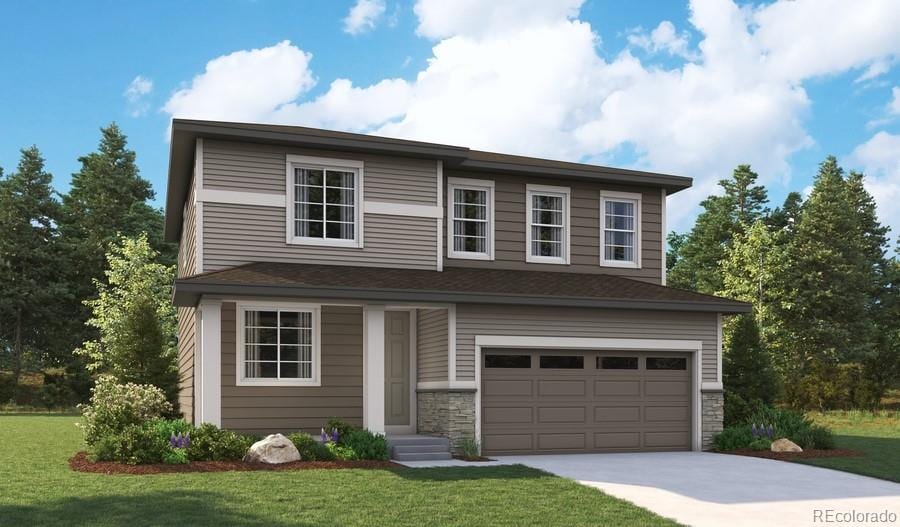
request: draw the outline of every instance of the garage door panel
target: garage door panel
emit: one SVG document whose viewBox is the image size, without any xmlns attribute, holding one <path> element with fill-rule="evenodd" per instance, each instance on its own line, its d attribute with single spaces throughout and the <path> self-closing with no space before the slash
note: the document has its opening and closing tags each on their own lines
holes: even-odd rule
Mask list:
<svg viewBox="0 0 900 527">
<path fill-rule="evenodd" d="M 690 395 L 690 380 L 647 380 L 644 387 L 646 396 L 684 396 L 686 397 Z"/>
<path fill-rule="evenodd" d="M 538 435 L 538 449 L 543 450 L 583 450 L 586 448 L 585 439 L 585 433 L 556 433 L 550 434 L 544 433 Z"/>
<path fill-rule="evenodd" d="M 594 392 L 595 396 L 617 397 L 630 397 L 639 396 L 641 388 L 640 380 L 604 380 L 594 380 Z"/>
<path fill-rule="evenodd" d="M 640 421 L 640 406 L 625 406 L 617 407 L 603 406 L 594 408 L 594 418 L 595 422 L 600 424 L 605 423 L 615 423 L 636 422 Z"/>
<path fill-rule="evenodd" d="M 506 424 L 510 423 L 529 424 L 533 422 L 533 407 L 483 407 L 482 412 L 482 419 L 485 424 Z"/>
<path fill-rule="evenodd" d="M 585 380 L 538 380 L 538 395 L 544 397 L 569 396 L 581 396 L 585 395 Z"/>
<path fill-rule="evenodd" d="M 584 425 L 586 417 L 586 410 L 584 406 L 576 407 L 538 407 L 538 422 L 543 423 L 576 423 L 580 425 Z"/>
<path fill-rule="evenodd" d="M 688 431 L 662 431 L 658 432 L 644 432 L 644 446 L 651 448 L 681 448 L 688 449 L 690 441 L 690 435 Z"/>
<path fill-rule="evenodd" d="M 501 452 L 529 451 L 534 449 L 533 440 L 533 434 L 529 433 L 522 433 L 518 434 L 492 434 L 484 435 L 483 442 L 483 447 L 486 451 Z"/>
<path fill-rule="evenodd" d="M 517 379 L 515 380 L 492 380 L 484 384 L 484 396 L 531 396 L 533 393 L 533 381 L 526 379 Z"/>
<path fill-rule="evenodd" d="M 640 432 L 604 432 L 604 433 L 594 433 L 594 449 L 636 449 L 640 448 Z"/>
<path fill-rule="evenodd" d="M 686 422 L 690 420 L 690 409 L 688 405 L 678 406 L 648 406 L 645 407 L 645 421 L 650 422 Z"/>
</svg>

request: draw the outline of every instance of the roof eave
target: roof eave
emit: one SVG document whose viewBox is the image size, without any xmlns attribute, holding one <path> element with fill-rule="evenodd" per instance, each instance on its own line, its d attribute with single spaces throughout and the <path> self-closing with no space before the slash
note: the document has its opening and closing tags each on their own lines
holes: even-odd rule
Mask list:
<svg viewBox="0 0 900 527">
<path fill-rule="evenodd" d="M 276 285 L 252 285 L 224 283 L 200 283 L 181 280 L 176 280 L 173 295 L 173 303 L 179 307 L 195 307 L 203 295 L 230 296 L 309 297 L 314 298 L 370 301 L 464 303 L 513 305 L 535 305 L 559 307 L 581 307 L 677 311 L 712 312 L 727 314 L 746 313 L 752 311 L 752 305 L 742 302 L 712 301 L 708 302 L 645 300 L 538 295 L 514 295 L 506 294 L 388 289 L 353 288 Z"/>
</svg>

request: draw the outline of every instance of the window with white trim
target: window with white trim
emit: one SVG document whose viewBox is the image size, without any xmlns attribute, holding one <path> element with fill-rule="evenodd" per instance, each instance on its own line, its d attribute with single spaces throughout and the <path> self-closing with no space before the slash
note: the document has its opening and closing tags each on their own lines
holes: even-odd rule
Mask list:
<svg viewBox="0 0 900 527">
<path fill-rule="evenodd" d="M 639 267 L 640 261 L 640 194 L 606 193 L 601 196 L 601 264 L 607 266 L 630 267 Z"/>
<path fill-rule="evenodd" d="M 289 156 L 288 185 L 289 190 L 288 211 L 288 242 L 297 244 L 328 245 L 351 247 L 361 247 L 360 219 L 361 213 L 360 204 L 362 164 L 358 162 Z"/>
<path fill-rule="evenodd" d="M 241 336 L 238 368 L 239 384 L 313 384 L 318 382 L 319 339 L 318 330 L 318 309 L 308 309 L 255 307 L 241 309 L 239 329 Z"/>
<path fill-rule="evenodd" d="M 528 212 L 527 243 L 528 244 L 526 261 L 538 263 L 556 263 L 565 264 L 569 263 L 569 189 L 560 187 L 547 187 L 535 185 L 527 185 Z"/>
<path fill-rule="evenodd" d="M 452 178 L 448 180 L 448 212 L 449 216 L 448 235 L 448 257 L 453 258 L 482 259 L 493 259 L 493 181 L 486 181 Z"/>
</svg>

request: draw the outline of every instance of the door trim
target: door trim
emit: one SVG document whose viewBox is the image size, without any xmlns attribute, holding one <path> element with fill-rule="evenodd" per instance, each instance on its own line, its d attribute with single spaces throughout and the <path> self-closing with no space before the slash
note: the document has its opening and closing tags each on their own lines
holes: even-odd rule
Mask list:
<svg viewBox="0 0 900 527">
<path fill-rule="evenodd" d="M 477 388 L 475 394 L 475 436 L 480 446 L 482 442 L 482 409 L 481 405 L 482 385 L 482 348 L 497 348 L 569 349 L 590 350 L 655 351 L 671 351 L 692 353 L 692 390 L 691 444 L 693 451 L 702 451 L 702 418 L 701 399 L 702 341 L 692 340 L 638 339 L 614 338 L 550 337 L 519 336 L 475 335 L 475 384 Z"/>
<path fill-rule="evenodd" d="M 409 314 L 409 333 L 410 343 L 409 348 L 410 352 L 409 365 L 409 384 L 410 388 L 409 395 L 410 399 L 409 410 L 409 424 L 405 425 L 385 425 L 386 434 L 415 434 L 417 430 L 417 408 L 416 391 L 417 369 L 417 311 L 415 308 L 405 309 L 398 309 L 390 308 L 385 311 L 405 312 Z"/>
</svg>

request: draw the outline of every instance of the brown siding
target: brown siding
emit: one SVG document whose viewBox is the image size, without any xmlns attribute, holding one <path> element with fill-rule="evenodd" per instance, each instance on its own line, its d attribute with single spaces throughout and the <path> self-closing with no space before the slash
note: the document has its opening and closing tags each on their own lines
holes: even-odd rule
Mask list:
<svg viewBox="0 0 900 527">
<path fill-rule="evenodd" d="M 457 309 L 457 380 L 474 380 L 475 335 L 547 336 L 561 337 L 676 339 L 702 341 L 702 382 L 715 382 L 717 369 L 717 313 L 674 312 L 572 308 L 504 306 L 458 304 Z"/>
<path fill-rule="evenodd" d="M 448 365 L 448 324 L 447 309 L 419 309 L 417 313 L 417 365 L 418 375 L 417 380 L 421 382 L 432 381 L 447 381 L 448 377 L 447 369 Z"/>
<path fill-rule="evenodd" d="M 270 387 L 236 386 L 236 304 L 228 302 L 222 304 L 222 427 L 249 434 L 288 433 L 299 430 L 316 434 L 329 417 L 337 416 L 357 426 L 362 426 L 363 390 L 362 352 L 363 342 L 361 307 L 322 306 L 321 335 L 322 385 L 318 387 Z"/>
<path fill-rule="evenodd" d="M 446 257 L 446 232 L 443 233 L 444 243 L 445 266 L 469 267 L 483 267 L 564 272 L 599 273 L 622 276 L 657 283 L 661 282 L 662 253 L 661 248 L 661 193 L 659 188 L 603 185 L 597 183 L 533 178 L 497 174 L 451 171 L 446 171 L 445 176 L 478 179 L 491 179 L 495 181 L 495 261 L 452 259 Z M 570 265 L 526 263 L 526 184 L 539 184 L 571 188 L 571 250 Z M 642 211 L 641 235 L 642 269 L 625 269 L 600 266 L 600 190 L 642 193 L 641 207 Z"/>
<path fill-rule="evenodd" d="M 184 206 L 183 223 L 178 253 L 177 270 L 178 277 L 190 276 L 197 273 L 197 227 L 196 218 L 195 189 L 192 183 L 186 202 Z"/>
<path fill-rule="evenodd" d="M 193 422 L 194 368 L 196 343 L 195 326 L 195 308 L 182 308 L 177 309 L 179 390 L 178 399 L 180 410 L 187 421 Z M 197 273 L 196 236 L 197 232 L 196 221 L 195 191 L 192 183 L 184 208 L 183 224 L 178 254 L 177 273 L 179 277 L 189 276 Z"/>
<path fill-rule="evenodd" d="M 435 269 L 437 250 L 436 219 L 373 214 L 366 214 L 364 221 L 364 249 L 294 245 L 286 243 L 285 208 L 226 204 L 206 202 L 203 211 L 203 241 L 204 271 L 211 271 L 251 262 L 326 263 L 338 265 L 397 267 L 421 269 Z"/>
<path fill-rule="evenodd" d="M 435 160 L 428 160 L 367 154 L 355 152 L 341 152 L 296 148 L 286 146 L 219 141 L 207 139 L 204 143 L 204 188 L 238 191 L 246 191 L 285 194 L 286 168 L 286 154 L 360 160 L 364 162 L 364 200 L 431 205 L 435 205 L 437 197 L 437 164 Z"/>
</svg>

